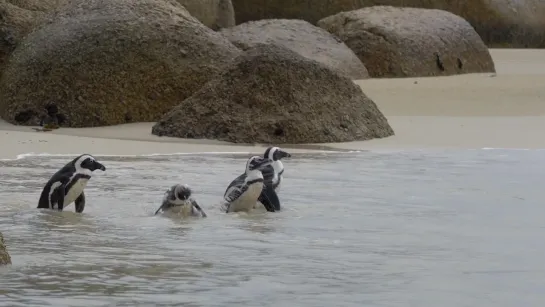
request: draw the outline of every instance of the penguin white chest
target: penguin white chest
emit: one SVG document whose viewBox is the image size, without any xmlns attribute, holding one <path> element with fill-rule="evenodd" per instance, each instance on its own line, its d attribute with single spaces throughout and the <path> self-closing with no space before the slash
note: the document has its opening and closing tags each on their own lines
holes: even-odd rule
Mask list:
<svg viewBox="0 0 545 307">
<path fill-rule="evenodd" d="M 237 199 L 231 203 L 229 212 L 244 211 L 248 211 L 254 207 L 260 194 L 261 194 L 263 187 L 263 182 L 258 182 L 250 185 L 246 191 Z"/>
<path fill-rule="evenodd" d="M 275 183 L 276 185 L 275 190 L 277 193 L 281 190 L 280 189 L 282 183 L 282 179 L 283 178 L 279 177 L 276 183 Z"/>
<path fill-rule="evenodd" d="M 275 186 L 275 191 L 279 191 L 282 180 L 283 172 L 284 174 L 284 169 L 283 165 L 281 161 L 276 161 L 272 164 L 274 171 L 274 176 L 272 180 L 273 186 Z"/>
<path fill-rule="evenodd" d="M 169 208 L 167 211 L 170 214 L 179 215 L 184 217 L 193 216 L 193 208 L 191 204 L 185 203 L 186 204 L 174 206 Z"/>
<path fill-rule="evenodd" d="M 89 179 L 84 178 L 80 178 L 73 184 L 68 192 L 65 197 L 64 202 L 64 206 L 66 207 L 67 206 L 76 200 L 81 194 L 84 190 L 87 184 Z"/>
</svg>

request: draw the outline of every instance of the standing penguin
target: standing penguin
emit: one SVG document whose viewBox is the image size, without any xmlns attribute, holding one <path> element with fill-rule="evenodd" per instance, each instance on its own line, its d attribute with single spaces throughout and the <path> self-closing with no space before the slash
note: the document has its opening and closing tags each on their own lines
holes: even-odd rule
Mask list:
<svg viewBox="0 0 545 307">
<path fill-rule="evenodd" d="M 180 214 L 185 217 L 189 216 L 202 217 L 208 217 L 203 210 L 192 196 L 192 192 L 191 188 L 187 185 L 183 184 L 177 184 L 169 188 L 164 194 L 163 200 L 161 206 L 156 210 L 155 215 L 157 215 L 160 211 L 167 212 L 171 212 Z"/>
<path fill-rule="evenodd" d="M 279 190 L 283 177 L 284 167 L 280 159 L 287 157 L 292 157 L 289 153 L 277 147 L 268 147 L 264 153 L 263 158 L 267 158 L 272 161 L 270 165 L 264 167 L 261 171 L 264 179 L 263 189 L 258 199 L 258 200 L 269 212 L 273 212 L 281 210 L 280 202 L 277 194 Z M 234 180 L 232 184 L 242 184 L 247 176 L 245 172 Z"/>
<path fill-rule="evenodd" d="M 283 177 L 284 169 L 283 162 L 282 164 L 281 159 L 287 157 L 292 157 L 289 153 L 283 150 L 278 147 L 268 147 L 264 154 L 264 157 L 272 160 L 271 165 L 267 167 L 262 171 L 264 178 L 264 188 L 258 200 L 263 204 L 264 204 L 275 197 L 277 197 Z M 278 206 L 275 206 L 275 211 L 280 211 L 280 201 L 277 201 Z"/>
<path fill-rule="evenodd" d="M 247 161 L 244 175 L 239 176 L 232 181 L 224 193 L 224 201 L 223 206 L 226 212 L 250 211 L 255 205 L 264 187 L 264 177 L 261 171 L 272 163 L 270 159 L 257 156 L 253 156 Z M 268 211 L 274 211 L 274 208 L 280 205 L 273 202 L 278 201 L 277 196 L 273 201 L 263 205 L 265 205 Z"/>
<path fill-rule="evenodd" d="M 106 170 L 105 166 L 98 162 L 92 155 L 86 154 L 82 154 L 71 161 L 53 175 L 46 184 L 43 189 L 39 201 L 38 208 L 47 208 L 61 211 L 73 202 L 75 202 L 75 212 L 82 213 L 85 207 L 85 197 L 84 190 L 93 172 L 98 169 L 104 171 Z"/>
</svg>

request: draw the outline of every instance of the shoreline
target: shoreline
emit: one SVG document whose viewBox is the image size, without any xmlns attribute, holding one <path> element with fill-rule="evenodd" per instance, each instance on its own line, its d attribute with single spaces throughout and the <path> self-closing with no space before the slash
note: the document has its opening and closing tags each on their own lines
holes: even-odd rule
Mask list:
<svg viewBox="0 0 545 307">
<path fill-rule="evenodd" d="M 490 49 L 491 54 L 495 62 L 497 73 L 471 74 L 437 77 L 353 80 L 377 105 L 386 117 L 396 134 L 387 138 L 343 143 L 309 144 L 277 144 L 295 153 L 323 151 L 405 150 L 422 149 L 480 149 L 484 148 L 529 149 L 545 148 L 541 132 L 545 129 L 545 49 Z M 0 159 L 14 159 L 19 155 L 31 153 L 68 154 L 84 152 L 107 155 L 128 156 L 158 154 L 221 153 L 231 153 L 236 152 L 261 154 L 267 145 L 257 144 L 238 144 L 212 140 L 159 137 L 151 134 L 152 123 L 134 123 L 114 126 L 87 128 L 62 128 L 49 132 L 36 132 L 29 126 L 16 126 L 0 120 L 0 140 L 2 144 Z"/>
</svg>

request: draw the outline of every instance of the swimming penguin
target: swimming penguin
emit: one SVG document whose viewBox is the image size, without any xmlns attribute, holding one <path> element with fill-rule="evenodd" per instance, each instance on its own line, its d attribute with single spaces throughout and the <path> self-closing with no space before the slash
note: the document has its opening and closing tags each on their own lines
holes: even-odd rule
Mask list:
<svg viewBox="0 0 545 307">
<path fill-rule="evenodd" d="M 192 196 L 192 192 L 191 188 L 187 185 L 183 184 L 176 184 L 169 188 L 164 194 L 163 200 L 161 205 L 154 214 L 157 215 L 160 211 L 167 212 L 178 213 L 185 217 L 189 216 L 204 217 L 208 217 L 203 210 Z"/>
<path fill-rule="evenodd" d="M 287 157 L 291 157 L 291 155 L 278 147 L 268 147 L 263 156 L 273 161 L 270 166 L 266 167 L 262 172 L 264 179 L 264 188 L 262 193 L 259 198 L 260 202 L 266 201 L 275 197 L 277 197 L 283 177 L 284 169 L 283 162 L 282 164 L 281 159 Z M 280 210 L 280 202 L 278 202 L 278 207 L 275 207 L 276 212 Z M 271 189 L 275 192 L 276 193 L 271 193 Z"/>
<path fill-rule="evenodd" d="M 257 156 L 253 156 L 247 160 L 245 172 L 244 176 L 239 176 L 232 181 L 224 193 L 224 201 L 223 206 L 226 212 L 250 211 L 255 205 L 264 187 L 264 177 L 261 171 L 272 163 L 270 159 Z M 274 206 L 280 204 L 270 204 L 270 202 L 265 202 L 271 206 L 266 206 L 268 211 L 274 211 Z"/>
<path fill-rule="evenodd" d="M 71 161 L 53 175 L 46 184 L 43 189 L 39 201 L 38 208 L 47 208 L 61 211 L 73 202 L 75 202 L 75 212 L 82 213 L 85 207 L 85 197 L 84 190 L 88 182 L 92 175 L 93 171 L 98 170 L 106 171 L 105 166 L 98 162 L 92 155 L 86 154 L 82 154 Z"/>
<path fill-rule="evenodd" d="M 277 193 L 278 193 L 283 177 L 284 169 L 281 159 L 287 157 L 291 157 L 291 155 L 278 147 L 268 147 L 264 153 L 263 157 L 272 160 L 271 165 L 265 167 L 262 171 L 264 179 L 264 187 L 258 199 L 259 202 L 270 212 L 279 211 L 281 208 Z M 240 183 L 244 181 L 246 174 L 244 173 L 235 179 L 235 181 Z"/>
</svg>

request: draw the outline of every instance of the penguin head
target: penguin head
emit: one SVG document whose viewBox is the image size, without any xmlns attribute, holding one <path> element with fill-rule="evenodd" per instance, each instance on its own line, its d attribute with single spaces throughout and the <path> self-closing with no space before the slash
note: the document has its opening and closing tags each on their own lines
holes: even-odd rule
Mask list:
<svg viewBox="0 0 545 307">
<path fill-rule="evenodd" d="M 246 170 L 249 171 L 258 170 L 262 170 L 264 169 L 272 163 L 272 160 L 271 160 L 267 158 L 256 156 L 252 156 L 248 161 L 246 166 Z"/>
<path fill-rule="evenodd" d="M 106 169 L 104 165 L 99 162 L 92 156 L 87 154 L 84 154 L 76 158 L 74 163 L 75 165 L 76 171 L 88 171 L 92 172 L 96 170 L 100 170 L 105 171 Z"/>
<path fill-rule="evenodd" d="M 267 158 L 273 161 L 277 161 L 282 159 L 283 158 L 287 157 L 291 157 L 291 154 L 283 150 L 278 147 L 268 147 L 264 154 L 264 158 Z"/>
<path fill-rule="evenodd" d="M 188 200 L 191 196 L 192 192 L 191 188 L 187 185 L 183 184 L 177 184 L 174 190 L 174 195 L 177 199 L 182 200 Z"/>
</svg>

